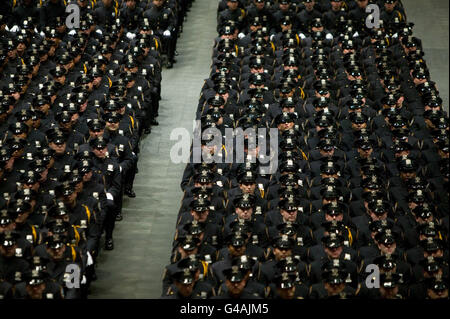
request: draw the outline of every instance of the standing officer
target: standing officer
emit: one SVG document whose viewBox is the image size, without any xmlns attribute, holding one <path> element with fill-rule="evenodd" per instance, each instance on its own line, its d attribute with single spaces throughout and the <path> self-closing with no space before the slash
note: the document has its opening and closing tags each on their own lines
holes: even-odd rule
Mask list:
<svg viewBox="0 0 450 319">
<path fill-rule="evenodd" d="M 149 22 L 152 27 L 154 34 L 159 37 L 162 41 L 163 50 L 165 48 L 167 56 L 167 68 L 173 68 L 175 49 L 177 37 L 176 22 L 176 18 L 174 13 L 166 4 L 166 0 L 153 0 L 152 6 L 147 10 L 143 14 L 144 18 L 148 18 Z"/>
</svg>

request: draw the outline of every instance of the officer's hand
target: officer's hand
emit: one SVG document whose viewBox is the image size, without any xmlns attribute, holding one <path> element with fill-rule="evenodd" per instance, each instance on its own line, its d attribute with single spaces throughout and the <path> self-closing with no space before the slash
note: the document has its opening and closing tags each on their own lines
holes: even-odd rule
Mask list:
<svg viewBox="0 0 450 319">
<path fill-rule="evenodd" d="M 245 37 L 245 34 L 241 32 L 241 33 L 238 34 L 238 38 L 241 39 Z"/>
<path fill-rule="evenodd" d="M 397 38 L 398 37 L 398 33 L 394 33 L 396 34 L 392 35 L 392 38 Z"/>
<path fill-rule="evenodd" d="M 302 33 L 299 34 L 299 35 L 301 39 L 305 39 L 307 37 Z"/>
<path fill-rule="evenodd" d="M 171 32 L 169 30 L 165 30 L 163 33 L 164 36 L 169 37 L 171 36 Z"/>
<path fill-rule="evenodd" d="M 129 31 L 126 35 L 127 38 L 131 40 L 135 38 L 136 35 L 130 32 Z"/>
<path fill-rule="evenodd" d="M 16 25 L 14 25 L 9 31 L 14 33 L 18 31 L 19 29 L 20 28 Z"/>
<path fill-rule="evenodd" d="M 98 29 L 96 31 L 97 34 L 102 35 L 103 34 L 102 30 Z"/>
<path fill-rule="evenodd" d="M 353 37 L 358 37 L 359 35 L 358 31 L 357 33 L 356 31 L 353 35 Z"/>
<path fill-rule="evenodd" d="M 275 34 L 272 34 L 270 37 L 270 41 L 274 41 L 273 40 L 275 36 Z"/>
<path fill-rule="evenodd" d="M 76 34 L 76 30 L 74 29 L 69 32 L 67 33 L 72 36 Z"/>
<path fill-rule="evenodd" d="M 331 40 L 333 39 L 333 35 L 330 33 L 329 32 L 326 36 L 326 39 Z"/>
</svg>

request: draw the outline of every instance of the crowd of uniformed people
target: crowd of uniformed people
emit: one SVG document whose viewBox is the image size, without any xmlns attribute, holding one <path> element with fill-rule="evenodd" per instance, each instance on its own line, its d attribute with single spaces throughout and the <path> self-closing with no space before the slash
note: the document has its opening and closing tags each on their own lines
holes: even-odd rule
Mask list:
<svg viewBox="0 0 450 319">
<path fill-rule="evenodd" d="M 209 134 L 202 140 L 203 162 L 187 164 L 181 185 L 184 195 L 178 217 L 171 259 L 163 274 L 162 298 L 177 299 L 246 299 L 250 298 L 293 299 L 361 298 L 370 299 L 433 299 L 448 298 L 449 156 L 449 121 L 436 84 L 430 77 L 425 54 L 400 1 L 278 0 L 220 0 L 218 8 L 218 36 L 214 42 L 211 72 L 202 89 L 196 115 L 202 130 L 216 128 L 225 134 L 227 128 L 278 128 L 278 166 L 275 174 L 262 170 L 270 152 L 263 153 L 261 145 L 254 147 L 255 138 L 248 134 L 244 140 L 244 163 L 235 162 L 238 154 L 226 147 L 212 146 L 213 137 Z M 375 14 L 365 11 L 369 3 L 378 5 L 380 22 Z"/>
<path fill-rule="evenodd" d="M 95 267 L 100 251 L 114 249 L 113 234 L 115 222 L 122 220 L 122 196 L 135 197 L 133 182 L 137 169 L 140 142 L 157 122 L 161 88 L 161 70 L 164 64 L 171 68 L 174 58 L 176 40 L 182 29 L 182 23 L 192 0 L 5 0 L 0 5 L 0 274 L 0 299 L 37 299 L 86 298 L 92 281 L 96 279 Z M 72 4 L 77 4 L 79 11 L 65 10 Z"/>
</svg>

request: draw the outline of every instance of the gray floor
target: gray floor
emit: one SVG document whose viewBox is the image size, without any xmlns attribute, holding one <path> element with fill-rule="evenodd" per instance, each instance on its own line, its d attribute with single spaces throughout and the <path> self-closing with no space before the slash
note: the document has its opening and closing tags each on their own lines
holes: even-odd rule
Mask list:
<svg viewBox="0 0 450 319">
<path fill-rule="evenodd" d="M 217 1 L 209 0 L 196 0 L 185 24 L 185 30 L 179 40 L 178 50 L 180 54 L 173 69 L 163 71 L 162 96 L 159 119 L 160 125 L 142 142 L 139 166 L 140 171 L 135 182 L 136 199 L 126 198 L 124 204 L 124 220 L 118 223 L 115 232 L 115 249 L 111 251 L 101 251 L 97 270 L 98 280 L 92 284 L 90 298 L 158 298 L 161 293 L 162 272 L 169 259 L 176 218 L 182 196 L 179 185 L 185 164 L 172 164 L 169 154 L 174 141 L 170 141 L 170 132 L 177 127 L 183 127 L 191 131 L 193 118 L 203 80 L 208 76 L 211 59 L 212 40 L 216 35 L 215 29 Z M 449 3 L 445 0 L 403 0 L 409 20 L 415 22 L 415 35 L 422 39 L 428 65 L 431 71 L 432 78 L 439 86 L 445 107 L 448 111 L 448 85 L 449 81 L 448 68 L 448 9 Z"/>
<path fill-rule="evenodd" d="M 125 199 L 123 212 L 124 216 L 123 221 L 116 223 L 116 228 L 114 233 L 115 247 L 114 251 L 101 251 L 97 270 L 98 280 L 92 284 L 90 298 L 158 298 L 161 294 L 163 268 L 169 261 L 176 220 L 182 197 L 180 183 L 185 164 L 173 164 L 170 159 L 170 149 L 177 141 L 170 141 L 170 133 L 174 128 L 183 127 L 191 132 L 201 87 L 205 78 L 209 76 L 213 40 L 216 35 L 215 29 L 217 2 L 209 0 L 195 0 L 184 26 L 184 31 L 179 39 L 177 48 L 179 55 L 173 69 L 163 70 L 162 95 L 158 120 L 160 125 L 152 129 L 152 133 L 142 141 L 139 165 L 139 173 L 136 178 L 134 187 L 137 197 L 133 199 Z"/>
<path fill-rule="evenodd" d="M 425 53 L 424 57 L 430 70 L 432 80 L 436 82 L 442 98 L 444 102 L 444 107 L 448 112 L 449 108 L 449 0 L 403 0 L 402 2 L 406 8 L 407 20 L 415 23 L 414 30 L 414 35 L 422 40 L 423 48 Z"/>
</svg>

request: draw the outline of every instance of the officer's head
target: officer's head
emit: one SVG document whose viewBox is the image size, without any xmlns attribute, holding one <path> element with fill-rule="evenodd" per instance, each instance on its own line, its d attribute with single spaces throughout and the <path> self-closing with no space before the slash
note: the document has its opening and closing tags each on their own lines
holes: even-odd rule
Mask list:
<svg viewBox="0 0 450 319">
<path fill-rule="evenodd" d="M 429 237 L 424 240 L 420 241 L 420 245 L 423 249 L 423 254 L 424 258 L 427 258 L 431 256 L 435 258 L 443 258 L 444 254 L 444 241 L 440 239 L 438 239 L 431 237 Z"/>
<path fill-rule="evenodd" d="M 265 4 L 265 0 L 253 0 L 254 4 L 256 7 L 256 8 L 260 10 L 264 8 Z"/>
<path fill-rule="evenodd" d="M 273 247 L 273 252 L 276 261 L 279 261 L 288 257 L 292 255 L 292 251 L 294 247 L 295 243 L 293 239 L 285 234 L 274 239 L 274 241 L 272 245 Z"/>
<path fill-rule="evenodd" d="M 227 5 L 229 9 L 233 11 L 237 9 L 239 5 L 239 0 L 227 0 Z"/>
<path fill-rule="evenodd" d="M 295 295 L 295 284 L 296 276 L 287 272 L 283 272 L 276 275 L 274 279 L 276 286 L 276 291 L 278 295 L 279 295 L 281 299 L 294 299 Z"/>
<path fill-rule="evenodd" d="M 430 299 L 448 299 L 448 280 L 445 279 L 447 278 L 442 278 L 442 275 L 438 275 L 432 278 L 431 278 L 426 281 L 427 293 L 427 297 Z"/>
<path fill-rule="evenodd" d="M 114 132 L 118 131 L 121 119 L 122 119 L 122 115 L 120 113 L 114 112 L 109 112 L 104 114 L 103 118 L 105 122 L 105 126 L 108 131 Z"/>
<path fill-rule="evenodd" d="M 377 199 L 377 200 L 370 202 L 368 206 L 368 213 L 372 221 L 383 220 L 385 220 L 388 216 L 390 207 L 388 202 L 383 200 L 384 199 Z"/>
<path fill-rule="evenodd" d="M 278 1 L 280 9 L 283 11 L 284 11 L 288 10 L 291 4 L 291 0 L 282 0 Z"/>
<path fill-rule="evenodd" d="M 314 8 L 315 4 L 315 0 L 304 0 L 303 3 L 304 5 L 306 10 L 308 11 L 312 11 Z"/>
<path fill-rule="evenodd" d="M 176 288 L 177 286 L 178 293 L 182 295 L 184 297 L 188 297 L 192 294 L 195 282 L 195 273 L 192 269 L 188 268 L 182 268 L 178 270 L 173 274 L 173 278 Z"/>
<path fill-rule="evenodd" d="M 359 8 L 365 9 L 367 6 L 369 1 L 367 0 L 357 0 L 357 4 Z"/>
<path fill-rule="evenodd" d="M 191 214 L 194 219 L 195 220 L 199 222 L 206 222 L 207 219 L 209 215 L 210 211 L 211 204 L 209 200 L 203 198 L 199 198 L 194 200 L 193 200 L 190 205 L 191 210 Z"/>
<path fill-rule="evenodd" d="M 192 255 L 196 255 L 197 254 L 199 249 L 200 241 L 197 237 L 193 236 L 194 235 L 186 234 L 188 235 L 178 237 L 177 240 L 177 248 L 176 248 L 182 259 L 186 258 Z"/>
<path fill-rule="evenodd" d="M 18 239 L 20 238 L 20 234 L 15 231 L 11 230 L 4 230 L 4 231 L 0 233 L 0 253 L 1 255 L 6 257 L 7 258 L 13 257 L 15 255 L 16 249 L 18 246 Z M 2 214 L 1 218 L 5 218 Z M 7 222 L 4 219 L 3 222 Z"/>
<path fill-rule="evenodd" d="M 297 219 L 298 212 L 299 206 L 300 203 L 293 197 L 289 197 L 285 199 L 284 199 L 279 202 L 280 213 L 283 218 L 284 223 L 285 222 L 295 222 Z"/>
<path fill-rule="evenodd" d="M 58 261 L 63 259 L 65 250 L 66 250 L 67 237 L 59 234 L 54 234 L 51 236 L 47 237 L 45 242 L 46 246 L 46 250 L 47 252 L 54 261 Z"/>
<path fill-rule="evenodd" d="M 381 253 L 385 255 L 388 254 L 392 254 L 395 252 L 397 245 L 396 240 L 394 235 L 390 229 L 388 229 L 383 232 L 379 232 L 375 237 L 375 241 L 377 244 L 378 248 L 381 252 Z"/>
<path fill-rule="evenodd" d="M 435 212 L 435 207 L 432 205 L 428 203 L 422 203 L 424 204 L 418 206 L 411 211 L 414 217 L 416 222 L 420 225 L 433 221 Z"/>
<path fill-rule="evenodd" d="M 325 220 L 329 222 L 333 221 L 334 220 L 341 222 L 342 222 L 344 217 L 345 207 L 342 203 L 338 202 L 331 202 L 331 203 L 323 205 L 322 209 L 325 215 Z"/>
<path fill-rule="evenodd" d="M 335 11 L 339 10 L 342 6 L 342 0 L 332 0 L 330 1 L 333 12 L 334 11 Z"/>
<path fill-rule="evenodd" d="M 23 225 L 26 221 L 33 210 L 33 206 L 31 205 L 29 201 L 28 201 L 23 198 L 14 198 L 16 199 L 10 201 L 8 209 L 13 210 L 17 216 L 15 220 L 15 223 L 19 225 Z M 26 192 L 30 193 L 35 191 L 31 189 L 25 189 Z"/>
<path fill-rule="evenodd" d="M 104 6 L 108 8 L 112 5 L 112 0 L 102 0 Z"/>
<path fill-rule="evenodd" d="M 97 157 L 102 159 L 105 158 L 108 152 L 107 147 L 108 142 L 107 141 L 102 135 L 90 140 L 90 145 L 92 149 L 93 154 Z"/>
<path fill-rule="evenodd" d="M 77 0 L 77 4 L 81 7 L 83 8 L 87 6 L 89 1 L 87 0 Z"/>
<path fill-rule="evenodd" d="M 444 259 L 437 257 L 439 258 L 435 258 L 431 256 L 429 257 L 424 259 L 419 262 L 419 264 L 423 269 L 423 273 L 422 271 L 423 276 L 426 280 L 428 279 L 435 278 L 442 275 L 444 271 L 444 267 L 446 267 L 446 263 L 445 263 Z"/>
<path fill-rule="evenodd" d="M 397 274 L 392 272 L 388 272 L 388 273 L 381 274 L 380 279 L 380 286 L 379 291 L 382 299 L 390 299 L 395 298 L 398 293 L 399 289 L 399 284 L 400 276 Z"/>
<path fill-rule="evenodd" d="M 131 9 L 134 9 L 136 6 L 136 0 L 126 0 L 126 6 Z"/>
<path fill-rule="evenodd" d="M 233 257 L 238 257 L 244 255 L 246 251 L 246 247 L 248 239 L 248 235 L 249 234 L 238 231 L 234 232 L 232 232 L 226 239 L 228 250 L 232 258 Z"/>
<path fill-rule="evenodd" d="M 384 6 L 386 11 L 388 12 L 392 12 L 397 4 L 398 1 L 396 0 L 384 0 Z"/>
<path fill-rule="evenodd" d="M 255 196 L 251 194 L 244 194 L 235 198 L 233 202 L 235 207 L 235 212 L 240 219 L 249 220 L 253 217 L 252 216 L 255 204 Z"/>
<path fill-rule="evenodd" d="M 157 7 L 159 7 L 163 6 L 166 0 L 153 0 L 153 4 Z"/>
<path fill-rule="evenodd" d="M 239 186 L 243 193 L 252 194 L 254 194 L 256 187 L 255 173 L 251 171 L 244 171 L 238 178 L 239 182 Z"/>
<path fill-rule="evenodd" d="M 225 283 L 228 289 L 228 293 L 233 297 L 237 297 L 241 295 L 245 287 L 250 276 L 250 272 L 246 270 L 241 268 L 237 265 L 233 265 L 233 266 L 229 268 L 224 270 L 223 272 L 226 278 Z"/>
<path fill-rule="evenodd" d="M 342 236 L 335 233 L 332 233 L 327 236 L 324 236 L 322 239 L 324 250 L 328 257 L 332 259 L 336 259 L 339 258 L 343 250 L 343 245 L 344 239 Z"/>
</svg>

